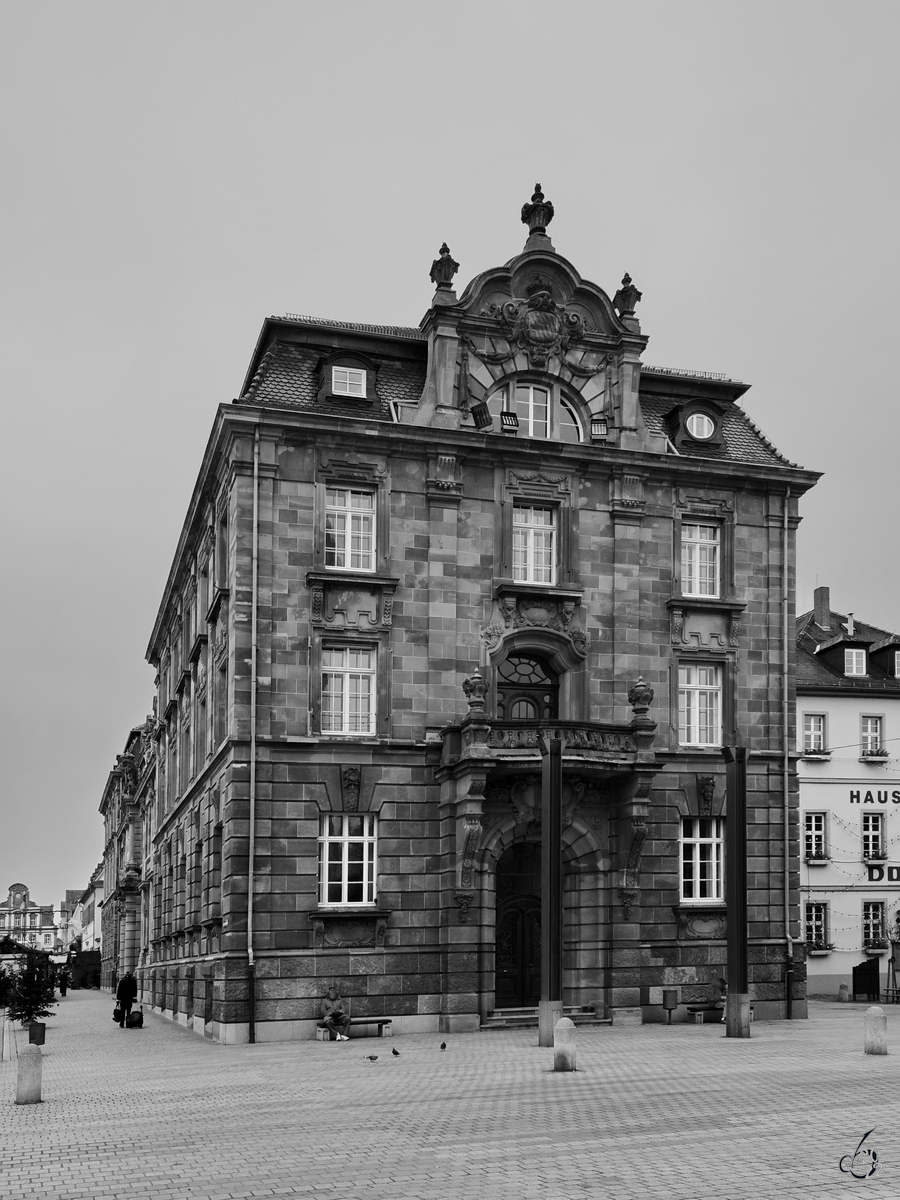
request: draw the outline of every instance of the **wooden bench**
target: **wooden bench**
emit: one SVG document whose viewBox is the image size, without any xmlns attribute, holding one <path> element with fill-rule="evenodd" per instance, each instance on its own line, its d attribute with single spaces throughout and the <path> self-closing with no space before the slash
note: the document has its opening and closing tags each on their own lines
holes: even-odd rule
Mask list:
<svg viewBox="0 0 900 1200">
<path fill-rule="evenodd" d="M 379 1027 L 376 1036 L 381 1037 L 392 1037 L 392 1018 L 358 1016 L 350 1018 L 350 1028 L 366 1025 L 375 1025 Z M 320 1041 L 331 1041 L 331 1032 L 322 1021 L 318 1021 L 316 1032 L 316 1038 Z"/>
</svg>

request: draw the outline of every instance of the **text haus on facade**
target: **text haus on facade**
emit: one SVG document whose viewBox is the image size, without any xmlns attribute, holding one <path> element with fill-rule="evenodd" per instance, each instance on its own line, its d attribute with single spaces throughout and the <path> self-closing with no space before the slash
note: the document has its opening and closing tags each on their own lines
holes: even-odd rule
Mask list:
<svg viewBox="0 0 900 1200">
<path fill-rule="evenodd" d="M 723 743 L 748 746 L 750 991 L 759 1017 L 786 1013 L 786 968 L 799 933 L 799 858 L 792 688 L 794 544 L 798 499 L 818 477 L 786 461 L 738 405 L 747 386 L 716 375 L 643 366 L 638 291 L 627 276 L 612 300 L 556 252 L 545 229 L 553 210 L 538 188 L 521 217 L 530 228 L 523 252 L 453 292 L 454 262 L 445 246 L 431 269 L 437 292 L 418 329 L 289 316 L 266 320 L 239 400 L 219 407 L 148 648 L 159 676 L 155 715 L 131 735 L 107 788 L 109 929 L 105 978 L 135 969 L 147 1003 L 224 1042 L 312 1037 L 323 993 L 335 984 L 356 1016 L 392 1017 L 395 1031 L 474 1030 L 500 1010 L 537 1007 L 540 959 L 541 739 L 560 738 L 563 758 L 564 1002 L 615 1019 L 662 1019 L 662 988 L 678 987 L 682 1003 L 703 999 L 725 968 Z M 794 973 L 794 1015 L 805 1012 L 803 967 Z"/>
</svg>

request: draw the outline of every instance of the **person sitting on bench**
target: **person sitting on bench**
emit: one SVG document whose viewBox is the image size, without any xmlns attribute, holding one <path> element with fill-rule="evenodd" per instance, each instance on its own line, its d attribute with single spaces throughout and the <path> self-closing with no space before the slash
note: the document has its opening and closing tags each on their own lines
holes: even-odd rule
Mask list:
<svg viewBox="0 0 900 1200">
<path fill-rule="evenodd" d="M 335 1036 L 338 1041 L 349 1041 L 348 1031 L 351 1021 L 344 1009 L 344 1003 L 335 987 L 330 987 L 322 1003 L 321 1012 L 324 1026 Z"/>
</svg>

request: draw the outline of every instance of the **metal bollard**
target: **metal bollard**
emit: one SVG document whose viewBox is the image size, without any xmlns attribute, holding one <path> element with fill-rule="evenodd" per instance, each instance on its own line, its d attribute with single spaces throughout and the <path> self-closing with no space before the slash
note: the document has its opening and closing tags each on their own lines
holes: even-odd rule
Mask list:
<svg viewBox="0 0 900 1200">
<path fill-rule="evenodd" d="M 42 1054 L 38 1045 L 30 1044 L 23 1049 L 18 1058 L 16 1104 L 28 1104 L 41 1102 Z"/>
<path fill-rule="evenodd" d="M 557 1021 L 554 1027 L 554 1072 L 576 1071 L 575 1026 L 571 1019 L 564 1017 Z"/>
<path fill-rule="evenodd" d="M 888 1053 L 886 1041 L 886 1015 L 881 1007 L 873 1006 L 866 1010 L 864 1019 L 865 1037 L 865 1054 L 870 1055 L 884 1055 Z"/>
<path fill-rule="evenodd" d="M 662 994 L 663 1000 L 663 1007 L 666 1012 L 666 1023 L 671 1025 L 671 1019 L 672 1011 L 678 1008 L 678 989 L 664 989 Z"/>
</svg>

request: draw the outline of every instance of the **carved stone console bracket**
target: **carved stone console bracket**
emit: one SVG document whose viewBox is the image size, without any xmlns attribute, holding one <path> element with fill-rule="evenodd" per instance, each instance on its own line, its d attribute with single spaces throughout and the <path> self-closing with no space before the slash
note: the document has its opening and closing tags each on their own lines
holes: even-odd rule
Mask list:
<svg viewBox="0 0 900 1200">
<path fill-rule="evenodd" d="M 628 922 L 631 918 L 631 911 L 637 899 L 637 892 L 632 890 L 627 890 L 623 888 L 619 890 L 619 896 L 623 911 L 623 917 Z"/>
<path fill-rule="evenodd" d="M 474 892 L 470 891 L 456 891 L 454 898 L 459 910 L 460 922 L 467 924 L 469 907 L 473 904 L 474 898 Z"/>
</svg>

